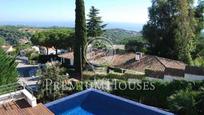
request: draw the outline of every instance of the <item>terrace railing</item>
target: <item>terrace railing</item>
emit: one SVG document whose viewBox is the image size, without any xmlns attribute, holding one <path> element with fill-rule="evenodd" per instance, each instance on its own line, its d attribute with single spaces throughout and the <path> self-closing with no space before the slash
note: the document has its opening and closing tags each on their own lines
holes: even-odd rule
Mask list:
<svg viewBox="0 0 204 115">
<path fill-rule="evenodd" d="M 12 84 L 1 85 L 0 88 L 0 95 L 1 95 L 9 93 L 18 91 L 23 89 L 23 86 L 21 84 L 17 83 L 10 83 Z"/>
</svg>

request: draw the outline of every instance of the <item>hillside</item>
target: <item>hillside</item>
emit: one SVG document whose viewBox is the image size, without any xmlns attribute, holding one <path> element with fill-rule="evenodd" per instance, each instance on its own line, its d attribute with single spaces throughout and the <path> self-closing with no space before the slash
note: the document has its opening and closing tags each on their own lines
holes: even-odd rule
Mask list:
<svg viewBox="0 0 204 115">
<path fill-rule="evenodd" d="M 33 34 L 37 32 L 44 31 L 50 29 L 70 29 L 72 28 L 56 27 L 36 27 L 20 26 L 0 26 L 0 37 L 4 39 L 5 39 L 5 41 L 9 44 L 14 45 L 14 46 L 19 43 L 22 43 L 22 41 L 29 41 Z"/>
<path fill-rule="evenodd" d="M 12 45 L 17 45 L 15 44 L 19 43 L 20 39 L 28 40 L 31 36 L 31 33 L 27 32 L 20 31 L 19 29 L 23 27 L 9 26 L 1 26 L 0 29 L 0 37 L 4 39 L 5 39 L 6 42 Z"/>
<path fill-rule="evenodd" d="M 142 36 L 141 33 L 135 31 L 131 31 L 122 29 L 107 29 L 104 34 L 103 36 L 110 39 L 113 43 L 120 43 L 123 39 L 128 38 L 136 37 L 141 36 Z"/>
<path fill-rule="evenodd" d="M 7 42 L 8 43 L 12 45 L 15 45 L 20 42 L 18 41 L 21 39 L 25 39 L 29 40 L 34 33 L 36 32 L 43 31 L 49 29 L 74 29 L 72 28 L 54 27 L 49 27 L 45 28 L 41 27 L 35 27 L 17 26 L 0 26 L 0 37 L 4 38 Z M 122 29 L 107 29 L 104 34 L 103 36 L 110 39 L 114 44 L 118 44 L 125 41 L 126 40 L 130 38 L 135 38 L 139 36 L 142 36 L 141 33 L 135 31 L 131 31 Z"/>
</svg>

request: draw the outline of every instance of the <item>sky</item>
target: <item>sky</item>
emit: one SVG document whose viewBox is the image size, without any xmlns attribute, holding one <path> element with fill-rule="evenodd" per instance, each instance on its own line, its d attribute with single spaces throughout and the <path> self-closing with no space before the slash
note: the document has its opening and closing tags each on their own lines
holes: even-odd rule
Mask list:
<svg viewBox="0 0 204 115">
<path fill-rule="evenodd" d="M 38 26 L 49 25 L 58 26 L 56 25 L 62 26 L 67 24 L 68 26 L 72 26 L 74 25 L 75 15 L 75 0 L 0 0 L 1 4 L 0 5 L 0 23 L 1 25 L 10 24 L 15 24 L 34 25 Z M 151 6 L 151 0 L 85 0 L 86 13 L 87 15 L 91 6 L 94 6 L 100 10 L 100 16 L 102 16 L 102 20 L 114 28 L 119 28 L 121 27 L 125 29 L 141 29 L 142 25 L 146 23 L 148 19 L 148 7 Z"/>
</svg>

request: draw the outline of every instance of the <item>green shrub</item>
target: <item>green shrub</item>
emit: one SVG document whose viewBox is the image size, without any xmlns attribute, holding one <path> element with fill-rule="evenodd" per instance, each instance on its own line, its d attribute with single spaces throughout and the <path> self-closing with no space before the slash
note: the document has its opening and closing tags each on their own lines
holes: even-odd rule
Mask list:
<svg viewBox="0 0 204 115">
<path fill-rule="evenodd" d="M 183 81 L 176 81 L 168 82 L 157 80 L 140 80 L 142 87 L 146 81 L 147 82 L 151 83 L 155 86 L 155 90 L 137 90 L 139 89 L 132 90 L 128 89 L 128 88 L 124 90 L 120 90 L 118 84 L 121 82 L 126 82 L 127 84 L 127 81 L 123 81 L 119 80 L 115 87 L 117 87 L 116 89 L 111 91 L 112 94 L 127 98 L 135 101 L 143 103 L 149 105 L 165 109 L 168 109 L 173 110 L 169 108 L 169 100 L 168 102 L 167 98 L 173 95 L 178 93 L 180 90 L 185 91 L 188 89 L 192 89 L 193 92 L 199 92 L 199 90 L 202 86 L 203 88 L 204 81 L 193 82 Z M 184 100 L 180 99 L 182 100 L 180 101 L 186 101 Z M 201 106 L 203 104 L 202 102 Z M 191 95 L 190 93 L 189 95 Z M 202 97 L 201 95 L 200 97 Z M 200 108 L 199 110 L 201 110 Z M 175 112 L 174 110 L 173 112 Z"/>
<path fill-rule="evenodd" d="M 33 53 L 31 53 L 30 58 L 30 60 L 38 60 L 39 59 L 39 55 L 41 54 L 35 52 Z"/>
<path fill-rule="evenodd" d="M 202 56 L 203 57 L 199 57 L 194 60 L 194 65 L 200 67 L 204 67 L 204 57 Z M 204 52 L 204 51 L 203 50 L 203 52 Z"/>
<path fill-rule="evenodd" d="M 143 75 L 131 73 L 119 73 L 115 72 L 117 73 L 114 72 L 106 74 L 97 74 L 93 72 L 89 71 L 85 71 L 87 72 L 83 72 L 83 79 L 86 80 L 101 79 L 105 78 L 106 79 L 118 79 L 125 80 L 133 78 L 134 79 L 142 79 L 146 77 Z"/>
<path fill-rule="evenodd" d="M 192 91 L 189 89 L 185 89 L 187 90 L 181 90 L 174 94 L 169 97 L 168 96 L 168 100 L 167 98 L 169 104 L 168 106 L 170 110 L 178 114 L 183 115 L 194 115 L 198 114 L 196 112 L 196 106 L 195 108 L 196 100 L 197 95 L 198 97 L 198 92 Z"/>
</svg>

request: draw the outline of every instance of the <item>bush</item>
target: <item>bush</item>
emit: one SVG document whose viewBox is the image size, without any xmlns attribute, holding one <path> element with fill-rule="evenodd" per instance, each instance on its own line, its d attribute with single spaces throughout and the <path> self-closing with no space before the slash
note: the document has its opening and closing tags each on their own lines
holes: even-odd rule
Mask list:
<svg viewBox="0 0 204 115">
<path fill-rule="evenodd" d="M 204 67 L 204 57 L 199 57 L 194 60 L 194 65 L 200 67 Z"/>
<path fill-rule="evenodd" d="M 30 60 L 38 60 L 39 58 L 39 53 L 31 53 L 30 58 Z"/>
<path fill-rule="evenodd" d="M 86 80 L 101 79 L 105 78 L 106 79 L 118 79 L 125 80 L 133 78 L 136 79 L 142 79 L 146 77 L 143 75 L 131 73 L 114 73 L 116 72 L 105 74 L 97 74 L 93 72 L 89 71 L 85 71 L 87 72 L 83 72 L 83 79 Z"/>
<path fill-rule="evenodd" d="M 172 110 L 172 108 L 170 108 L 169 101 L 167 98 L 175 94 L 175 95 L 179 95 L 177 93 L 182 90 L 182 91 L 186 91 L 188 89 L 192 89 L 192 92 L 187 96 L 194 94 L 194 93 L 197 94 L 197 92 L 200 92 L 199 88 L 203 87 L 204 81 L 196 82 L 180 81 L 176 81 L 168 82 L 155 80 L 151 81 L 147 80 L 140 80 L 140 81 L 143 87 L 145 82 L 149 82 L 149 83 L 154 85 L 155 86 L 155 90 L 136 90 L 138 89 L 132 90 L 128 89 L 128 88 L 124 90 L 120 90 L 118 85 L 121 81 L 118 81 L 118 83 L 113 87 L 117 87 L 116 90 L 112 90 L 111 93 L 115 95 L 121 96 L 135 101 L 143 103 L 149 105 L 161 108 L 168 110 Z M 186 99 L 180 99 L 181 102 L 184 101 L 188 100 Z M 201 109 L 198 109 L 198 106 L 197 109 L 201 111 Z M 123 82 L 128 82 L 126 81 L 122 81 Z M 175 112 L 179 112 L 177 111 L 172 111 Z M 196 98 L 192 100 L 194 101 Z M 203 104 L 202 102 L 201 106 Z M 189 92 L 184 92 L 187 93 Z M 201 95 L 200 97 L 202 97 Z"/>
<path fill-rule="evenodd" d="M 186 115 L 194 115 L 196 114 L 196 110 L 195 106 L 196 102 L 196 97 L 198 96 L 198 92 L 192 91 L 189 89 L 185 90 L 181 90 L 179 91 L 175 94 L 174 94 L 169 97 L 168 97 L 167 101 L 168 100 L 169 105 L 168 105 L 170 110 L 177 113 L 177 114 Z"/>
</svg>

